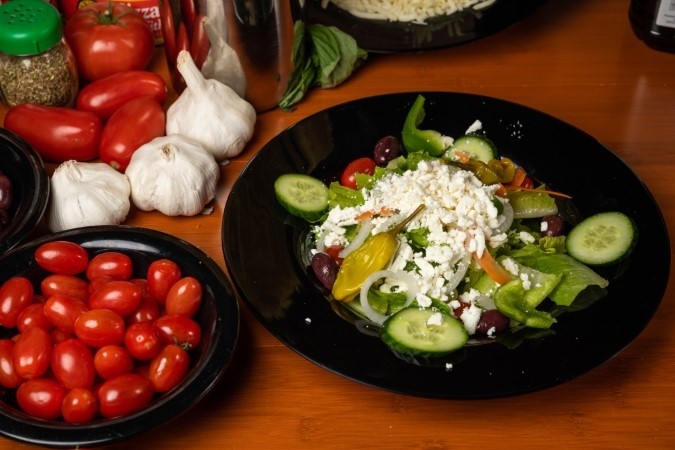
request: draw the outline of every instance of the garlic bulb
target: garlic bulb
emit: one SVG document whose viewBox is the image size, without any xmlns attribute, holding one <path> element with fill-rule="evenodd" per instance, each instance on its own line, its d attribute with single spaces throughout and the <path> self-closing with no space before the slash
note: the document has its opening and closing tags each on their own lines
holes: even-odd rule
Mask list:
<svg viewBox="0 0 675 450">
<path fill-rule="evenodd" d="M 130 207 L 130 186 L 126 176 L 105 163 L 80 162 L 73 160 L 63 162 L 57 167 L 51 178 L 50 203 L 47 220 L 47 224 L 50 231 L 55 232 L 83 226 L 104 225 L 116 225 L 122 223 L 128 214 Z"/>
<path fill-rule="evenodd" d="M 166 115 L 166 135 L 179 134 L 194 139 L 211 152 L 217 161 L 238 155 L 253 135 L 256 113 L 252 105 L 242 98 L 230 87 L 214 79 L 206 79 L 194 63 L 188 51 L 182 50 L 177 57 L 177 68 L 183 77 L 187 87 L 169 108 Z"/>
<path fill-rule="evenodd" d="M 144 211 L 157 210 L 168 216 L 191 216 L 200 212 L 215 196 L 216 187 L 220 172 L 219 167 L 212 155 L 197 142 L 182 135 L 173 134 L 156 138 L 140 147 L 135 151 L 125 172 L 131 186 L 131 200 L 136 207 Z"/>
</svg>

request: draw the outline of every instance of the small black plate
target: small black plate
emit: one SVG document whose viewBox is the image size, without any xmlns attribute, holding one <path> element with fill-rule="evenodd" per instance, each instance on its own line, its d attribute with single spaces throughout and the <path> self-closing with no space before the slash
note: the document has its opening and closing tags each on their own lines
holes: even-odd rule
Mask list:
<svg viewBox="0 0 675 450">
<path fill-rule="evenodd" d="M 334 312 L 326 299 L 308 278 L 299 257 L 302 231 L 308 226 L 286 214 L 276 201 L 273 184 L 278 175 L 295 172 L 310 173 L 322 179 L 330 179 L 357 157 L 369 155 L 376 141 L 384 135 L 400 135 L 405 117 L 418 93 L 393 94 L 366 98 L 335 106 L 302 120 L 270 141 L 251 161 L 233 187 L 225 209 L 222 231 L 225 260 L 237 290 L 263 326 L 289 347 L 324 368 L 367 385 L 416 396 L 462 399 L 508 396 L 543 389 L 571 380 L 613 357 L 638 336 L 656 312 L 667 285 L 670 263 L 669 238 L 661 212 L 645 185 L 623 161 L 588 134 L 543 112 L 498 99 L 461 93 L 426 92 L 424 128 L 437 130 L 451 136 L 459 136 L 478 118 L 487 136 L 495 142 L 502 155 L 511 158 L 531 175 L 572 196 L 579 212 L 585 216 L 601 211 L 618 210 L 632 217 L 641 233 L 631 257 L 621 266 L 597 271 L 611 280 L 608 295 L 584 310 L 563 315 L 546 336 L 526 340 L 512 348 L 497 342 L 466 347 L 435 367 L 416 365 L 399 360 L 379 339 L 362 332 Z"/>
<path fill-rule="evenodd" d="M 307 0 L 303 11 L 307 22 L 336 26 L 353 37 L 362 49 L 371 52 L 401 52 L 429 50 L 459 45 L 492 35 L 522 20 L 546 2 L 546 0 L 497 0 L 494 4 L 478 10 L 470 8 L 449 15 L 429 18 L 426 24 L 420 24 L 405 22 L 393 22 L 382 20 L 372 20 L 356 17 L 331 3 L 323 9 L 319 0 Z"/>
</svg>

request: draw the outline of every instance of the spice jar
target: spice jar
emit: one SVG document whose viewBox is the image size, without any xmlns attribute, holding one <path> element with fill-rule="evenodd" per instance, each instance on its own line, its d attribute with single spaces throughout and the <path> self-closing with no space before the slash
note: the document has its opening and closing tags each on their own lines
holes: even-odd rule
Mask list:
<svg viewBox="0 0 675 450">
<path fill-rule="evenodd" d="M 5 106 L 10 107 L 25 103 L 32 103 L 50 106 L 73 106 L 78 87 L 77 69 L 73 55 L 63 36 L 63 24 L 58 10 L 49 3 L 42 0 L 13 0 L 0 6 L 0 95 Z"/>
</svg>

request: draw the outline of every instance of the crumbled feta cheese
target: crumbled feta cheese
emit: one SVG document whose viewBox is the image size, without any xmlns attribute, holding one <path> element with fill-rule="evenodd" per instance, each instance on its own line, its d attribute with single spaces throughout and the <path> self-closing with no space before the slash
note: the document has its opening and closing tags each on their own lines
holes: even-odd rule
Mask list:
<svg viewBox="0 0 675 450">
<path fill-rule="evenodd" d="M 429 307 L 432 305 L 432 299 L 428 296 L 422 293 L 418 293 L 416 297 L 416 299 L 419 305 L 424 308 Z"/>
<path fill-rule="evenodd" d="M 469 126 L 465 132 L 465 134 L 469 134 L 474 133 L 482 129 L 482 123 L 480 120 L 476 120 L 473 124 Z"/>
<path fill-rule="evenodd" d="M 525 243 L 533 243 L 535 242 L 535 238 L 529 233 L 524 231 L 520 231 L 518 235 L 520 240 Z"/>
<path fill-rule="evenodd" d="M 441 326 L 443 322 L 442 314 L 439 312 L 432 314 L 427 321 L 427 325 L 430 325 Z"/>
<path fill-rule="evenodd" d="M 472 305 L 464 309 L 461 314 L 460 318 L 463 323 L 465 328 L 470 335 L 474 334 L 482 313 L 482 309 L 472 304 Z"/>
<path fill-rule="evenodd" d="M 540 225 L 540 230 L 542 233 L 547 231 L 548 229 L 548 222 L 544 221 L 542 221 Z"/>
<path fill-rule="evenodd" d="M 518 276 L 519 274 L 519 267 L 517 263 L 511 258 L 505 258 L 502 262 L 503 267 L 509 272 L 514 275 Z"/>
<path fill-rule="evenodd" d="M 522 282 L 523 287 L 525 290 L 529 290 L 531 287 L 531 282 L 527 273 L 521 273 L 520 275 L 520 279 Z"/>
</svg>

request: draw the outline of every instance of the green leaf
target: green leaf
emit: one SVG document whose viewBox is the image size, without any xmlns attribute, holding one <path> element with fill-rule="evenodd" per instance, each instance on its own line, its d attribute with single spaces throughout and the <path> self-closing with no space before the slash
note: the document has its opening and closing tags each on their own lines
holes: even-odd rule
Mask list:
<svg viewBox="0 0 675 450">
<path fill-rule="evenodd" d="M 329 186 L 329 208 L 340 207 L 344 208 L 349 207 L 358 206 L 364 202 L 363 196 L 360 190 L 353 189 L 343 186 L 337 182 L 332 182 Z"/>
</svg>

